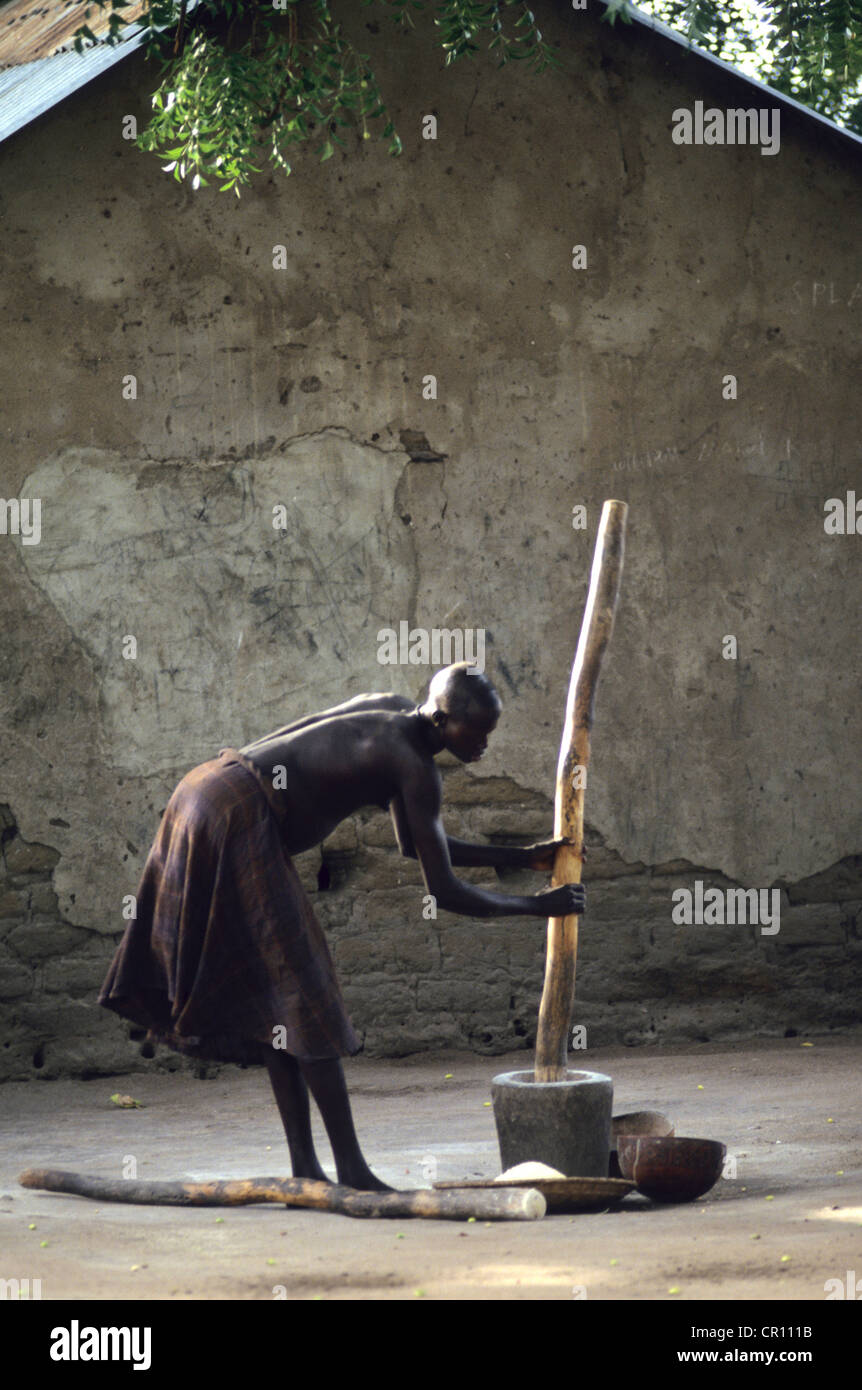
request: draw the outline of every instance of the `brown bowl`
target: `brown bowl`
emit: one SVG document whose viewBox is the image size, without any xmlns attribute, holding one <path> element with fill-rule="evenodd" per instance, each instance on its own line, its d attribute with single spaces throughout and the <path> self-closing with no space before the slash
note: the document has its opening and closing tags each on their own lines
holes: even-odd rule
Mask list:
<svg viewBox="0 0 862 1390">
<path fill-rule="evenodd" d="M 618 1158 L 622 1177 L 634 1182 L 642 1194 L 657 1202 L 681 1202 L 693 1200 L 710 1190 L 721 1176 L 726 1150 L 724 1143 L 703 1139 L 667 1136 L 632 1136 L 618 1137 Z"/>
<path fill-rule="evenodd" d="M 613 1117 L 611 1123 L 611 1147 L 609 1159 L 609 1177 L 620 1178 L 621 1174 L 617 1151 L 618 1141 L 621 1136 L 671 1136 L 674 1132 L 674 1127 L 670 1120 L 659 1112 L 649 1111 L 626 1112 Z"/>
<path fill-rule="evenodd" d="M 651 1136 L 666 1136 L 674 1134 L 672 1122 L 662 1113 L 650 1110 L 623 1113 L 612 1117 L 611 1126 L 611 1134 L 613 1143 L 620 1135 Z"/>
</svg>

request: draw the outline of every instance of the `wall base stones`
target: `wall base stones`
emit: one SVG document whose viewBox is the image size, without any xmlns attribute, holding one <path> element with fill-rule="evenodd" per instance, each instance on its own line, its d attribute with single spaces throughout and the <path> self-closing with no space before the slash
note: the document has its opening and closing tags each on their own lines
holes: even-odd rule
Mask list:
<svg viewBox="0 0 862 1390">
<path fill-rule="evenodd" d="M 855 1026 L 862 983 L 862 855 L 846 859 L 809 879 L 781 886 L 779 933 L 762 936 L 757 925 L 677 925 L 672 921 L 673 893 L 699 879 L 713 888 L 736 887 L 727 878 L 681 861 L 655 866 L 627 863 L 588 834 L 588 909 L 580 933 L 572 1056 L 599 1046 L 737 1040 L 755 1036 L 814 1036 Z M 417 863 L 398 856 L 389 817 L 369 810 L 344 823 L 321 849 L 298 858 L 298 869 L 330 940 L 348 1007 L 369 1056 L 396 1056 L 442 1048 L 461 1048 L 488 1055 L 533 1048 L 544 967 L 544 919 L 472 920 L 441 911 L 432 917 Z M 0 1080 L 98 1075 L 146 1069 L 193 1070 L 200 1076 L 217 1075 L 219 1065 L 196 1063 L 161 1048 L 153 1058 L 140 1030 L 97 1007 L 96 997 L 120 932 L 108 937 L 64 922 L 51 884 L 58 851 L 22 840 L 9 806 L 0 806 L 0 1022 Z M 452 806 L 446 828 L 466 839 L 522 843 L 548 836 L 551 802 L 502 778 L 469 777 L 460 767 L 443 766 L 444 806 Z M 526 872 L 460 871 L 462 878 L 514 893 L 535 892 L 545 885 L 544 876 Z"/>
</svg>

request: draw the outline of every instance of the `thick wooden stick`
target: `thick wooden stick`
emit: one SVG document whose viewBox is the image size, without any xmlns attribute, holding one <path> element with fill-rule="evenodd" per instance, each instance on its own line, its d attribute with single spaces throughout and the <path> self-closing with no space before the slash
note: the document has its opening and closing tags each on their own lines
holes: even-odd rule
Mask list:
<svg viewBox="0 0 862 1390">
<path fill-rule="evenodd" d="M 535 1220 L 545 1216 L 546 1200 L 536 1188 L 503 1188 L 499 1191 L 438 1191 L 425 1189 L 384 1193 L 359 1191 L 346 1186 L 305 1179 L 267 1177 L 201 1182 L 152 1182 L 111 1179 L 59 1170 L 28 1169 L 18 1177 L 23 1187 L 82 1196 L 103 1202 L 179 1206 L 233 1206 L 267 1202 L 334 1212 L 356 1218 L 415 1217 L 443 1220 Z"/>
<path fill-rule="evenodd" d="M 566 837 L 574 843 L 559 847 L 555 857 L 552 881 L 554 886 L 581 881 L 583 838 L 584 797 L 595 696 L 601 661 L 612 631 L 622 570 L 627 503 L 610 499 L 604 503 L 593 560 L 589 590 L 568 693 L 565 723 L 561 742 L 556 779 L 554 838 Z M 568 1035 L 574 999 L 578 928 L 578 915 L 548 919 L 545 980 L 539 1015 L 535 1067 L 535 1081 L 560 1081 L 566 1078 Z"/>
</svg>

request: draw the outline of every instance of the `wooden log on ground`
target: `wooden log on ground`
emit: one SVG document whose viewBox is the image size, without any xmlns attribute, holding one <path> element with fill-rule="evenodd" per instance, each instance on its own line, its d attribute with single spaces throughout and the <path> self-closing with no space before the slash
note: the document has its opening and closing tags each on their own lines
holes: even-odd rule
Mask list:
<svg viewBox="0 0 862 1390">
<path fill-rule="evenodd" d="M 27 1188 L 82 1196 L 103 1202 L 179 1206 L 236 1206 L 265 1202 L 328 1211 L 359 1218 L 421 1218 L 443 1220 L 536 1220 L 544 1216 L 547 1206 L 543 1195 L 534 1188 L 503 1188 L 499 1191 L 440 1191 L 424 1189 L 384 1193 L 359 1191 L 343 1185 L 305 1179 L 268 1177 L 198 1182 L 141 1181 L 107 1178 L 51 1169 L 28 1169 L 19 1176 L 19 1183 Z"/>
<path fill-rule="evenodd" d="M 593 560 L 588 594 L 568 692 L 565 723 L 560 748 L 556 777 L 554 838 L 567 837 L 573 843 L 560 847 L 556 853 L 552 879 L 553 886 L 581 882 L 585 784 L 590 755 L 590 732 L 593 723 L 595 695 L 602 658 L 612 631 L 622 571 L 627 503 L 610 499 L 604 503 Z M 534 1078 L 539 1082 L 566 1080 L 568 1037 L 574 1000 L 578 929 L 578 915 L 548 919 L 545 980 L 539 1015 Z"/>
</svg>

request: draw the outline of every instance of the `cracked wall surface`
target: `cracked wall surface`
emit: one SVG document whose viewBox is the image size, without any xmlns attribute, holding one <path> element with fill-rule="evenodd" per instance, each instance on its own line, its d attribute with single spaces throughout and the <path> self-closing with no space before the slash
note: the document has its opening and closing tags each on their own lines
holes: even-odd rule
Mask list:
<svg viewBox="0 0 862 1390">
<path fill-rule="evenodd" d="M 178 187 L 119 137 L 124 113 L 145 111 L 153 75 L 140 56 L 129 59 L 0 146 L 0 208 L 4 215 L 1 496 L 42 498 L 40 543 L 0 534 L 0 801 L 8 805 L 0 895 L 0 1006 L 9 1031 L 0 1076 L 140 1065 L 137 1045 L 92 1002 L 171 787 L 191 766 L 319 706 L 374 688 L 419 695 L 430 669 L 378 664 L 378 629 L 399 626 L 482 628 L 505 710 L 480 774 L 445 769 L 451 834 L 546 836 L 560 731 L 601 500 L 623 496 L 631 508 L 621 603 L 599 693 L 587 802 L 593 890 L 579 953 L 578 1007 L 594 1041 L 630 1041 L 843 1027 L 858 1017 L 862 712 L 858 623 L 862 538 L 824 534 L 823 502 L 858 483 L 857 391 L 862 278 L 854 237 L 862 206 L 859 151 L 802 116 L 783 112 L 781 155 L 763 160 L 755 148 L 683 150 L 669 140 L 670 111 L 697 100 L 744 105 L 751 90 L 658 39 L 549 6 L 545 31 L 570 51 L 576 77 L 534 79 L 485 64 L 443 71 L 421 34 L 406 37 L 396 63 L 353 7 L 341 6 L 346 27 L 379 65 L 399 126 L 414 133 L 397 162 L 375 146 L 257 184 L 238 202 Z M 371 1052 L 459 1044 L 495 1051 L 533 1039 L 545 934 L 539 920 L 424 922 L 419 869 L 396 858 L 390 824 L 371 812 L 343 826 L 325 850 L 332 886 L 318 891 L 319 853 L 302 857 L 302 872 L 330 935 L 353 1018 Z M 782 889 L 782 932 L 770 941 L 751 928 L 674 927 L 670 893 L 696 879 Z M 422 141 L 416 109 L 439 111 L 439 140 Z M 721 400 L 723 373 L 738 375 L 739 400 Z M 589 247 L 589 270 L 571 269 L 573 244 Z M 288 271 L 272 270 L 273 245 L 287 246 Z M 587 531 L 572 528 L 572 507 L 587 505 Z M 739 641 L 736 661 L 721 655 L 727 633 Z M 535 876 L 517 876 L 509 891 L 539 887 Z M 126 374 L 137 377 L 137 399 L 121 395 Z"/>
</svg>

